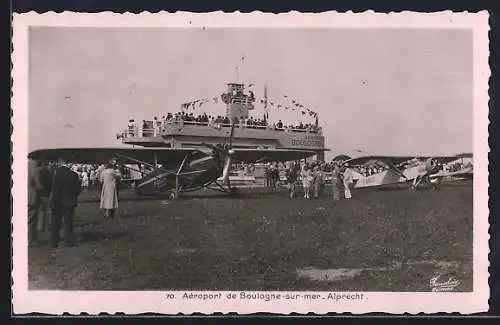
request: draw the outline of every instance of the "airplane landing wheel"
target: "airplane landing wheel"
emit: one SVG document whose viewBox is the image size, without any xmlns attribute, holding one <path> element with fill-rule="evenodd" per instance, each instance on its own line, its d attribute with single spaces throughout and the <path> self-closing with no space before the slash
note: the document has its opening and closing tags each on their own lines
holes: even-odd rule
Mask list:
<svg viewBox="0 0 500 325">
<path fill-rule="evenodd" d="M 171 199 L 172 201 L 177 199 L 178 195 L 175 191 L 171 191 L 173 192 L 170 192 L 169 197 L 170 201 Z"/>
<path fill-rule="evenodd" d="M 439 191 L 440 189 L 440 183 L 438 182 L 430 184 L 432 185 L 432 189 L 435 191 Z"/>
</svg>

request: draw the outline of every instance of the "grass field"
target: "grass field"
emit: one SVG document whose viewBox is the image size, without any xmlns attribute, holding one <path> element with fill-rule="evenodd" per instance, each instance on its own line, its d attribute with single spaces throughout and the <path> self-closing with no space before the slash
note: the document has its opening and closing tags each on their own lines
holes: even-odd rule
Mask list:
<svg viewBox="0 0 500 325">
<path fill-rule="evenodd" d="M 104 290 L 330 290 L 383 291 L 430 291 L 429 281 L 434 275 L 453 276 L 461 282 L 454 290 L 472 291 L 472 239 L 473 201 L 471 184 L 459 183 L 443 187 L 441 191 L 375 190 L 358 190 L 353 192 L 353 199 L 333 202 L 328 191 L 324 197 L 316 200 L 288 199 L 283 189 L 280 193 L 263 193 L 264 189 L 247 189 L 245 197 L 233 198 L 202 193 L 197 196 L 184 197 L 172 202 L 163 198 L 138 197 L 128 192 L 121 193 L 119 217 L 111 222 L 104 222 L 100 217 L 96 190 L 83 193 L 77 211 L 77 246 L 52 249 L 46 244 L 29 248 L 29 289 Z"/>
</svg>

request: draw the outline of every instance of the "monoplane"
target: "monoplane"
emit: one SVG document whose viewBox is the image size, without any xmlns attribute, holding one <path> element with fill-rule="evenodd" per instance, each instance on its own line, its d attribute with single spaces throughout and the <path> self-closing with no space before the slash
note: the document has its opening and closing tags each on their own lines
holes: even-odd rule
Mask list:
<svg viewBox="0 0 500 325">
<path fill-rule="evenodd" d="M 165 147 L 149 148 L 76 148 L 40 149 L 30 153 L 28 158 L 49 161 L 54 161 L 61 159 L 72 163 L 87 164 L 101 164 L 106 163 L 113 159 L 122 166 L 133 164 L 141 164 L 149 167 L 151 171 L 143 176 L 135 185 L 135 191 L 139 194 L 151 194 L 168 193 L 171 199 L 175 199 L 180 193 L 196 191 L 205 188 L 214 190 L 233 195 L 237 193 L 236 188 L 231 186 L 229 175 L 232 165 L 236 163 L 251 163 L 298 160 L 318 154 L 326 149 L 311 150 L 285 149 L 233 148 L 232 144 L 234 132 L 234 125 L 232 125 L 228 143 L 211 144 L 203 142 L 204 149 L 196 148 L 171 148 Z"/>
<path fill-rule="evenodd" d="M 403 183 L 411 183 L 410 190 L 415 190 L 431 186 L 432 188 L 437 189 L 445 177 L 467 177 L 468 172 L 451 172 L 447 171 L 442 167 L 451 162 L 459 160 L 462 157 L 459 155 L 451 156 L 366 156 L 350 159 L 345 162 L 345 166 L 353 171 L 354 188 L 375 187 Z"/>
</svg>

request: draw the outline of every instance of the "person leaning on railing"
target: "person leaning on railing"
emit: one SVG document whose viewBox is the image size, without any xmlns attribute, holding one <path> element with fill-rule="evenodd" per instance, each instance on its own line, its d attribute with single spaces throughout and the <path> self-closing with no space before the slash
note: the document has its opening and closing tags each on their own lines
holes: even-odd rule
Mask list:
<svg viewBox="0 0 500 325">
<path fill-rule="evenodd" d="M 152 121 L 143 120 L 141 132 L 143 137 L 156 136 L 165 131 L 168 124 L 175 124 L 181 126 L 185 123 L 188 125 L 211 126 L 219 125 L 224 126 L 231 126 L 231 120 L 226 116 L 211 116 L 204 113 L 195 117 L 193 113 L 179 112 L 174 114 L 169 113 L 160 120 L 155 116 Z M 297 126 L 284 126 L 281 120 L 275 123 L 268 123 L 266 119 L 254 119 L 253 117 L 247 118 L 240 117 L 239 120 L 236 116 L 232 122 L 236 127 L 258 129 L 264 129 L 289 132 L 322 133 L 321 128 L 311 124 L 303 124 L 302 122 Z M 124 131 L 124 137 L 128 135 L 129 137 L 139 136 L 139 129 L 132 118 L 128 124 L 128 131 Z"/>
</svg>

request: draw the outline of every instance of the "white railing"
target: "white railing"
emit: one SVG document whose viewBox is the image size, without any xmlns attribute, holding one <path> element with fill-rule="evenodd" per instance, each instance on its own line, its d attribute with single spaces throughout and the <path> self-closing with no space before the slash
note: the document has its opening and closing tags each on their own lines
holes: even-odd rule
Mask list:
<svg viewBox="0 0 500 325">
<path fill-rule="evenodd" d="M 185 125 L 189 125 L 203 127 L 212 127 L 217 129 L 224 128 L 229 128 L 233 125 L 229 123 L 211 122 L 203 122 L 179 120 L 166 121 L 161 127 L 155 128 L 129 127 L 117 134 L 117 138 L 153 137 L 159 136 L 167 130 L 169 126 L 183 127 Z M 292 132 L 322 134 L 321 128 L 317 129 L 304 128 L 286 127 L 279 128 L 274 125 L 252 125 L 236 123 L 235 127 L 243 129 L 271 130 L 285 132 Z"/>
</svg>

